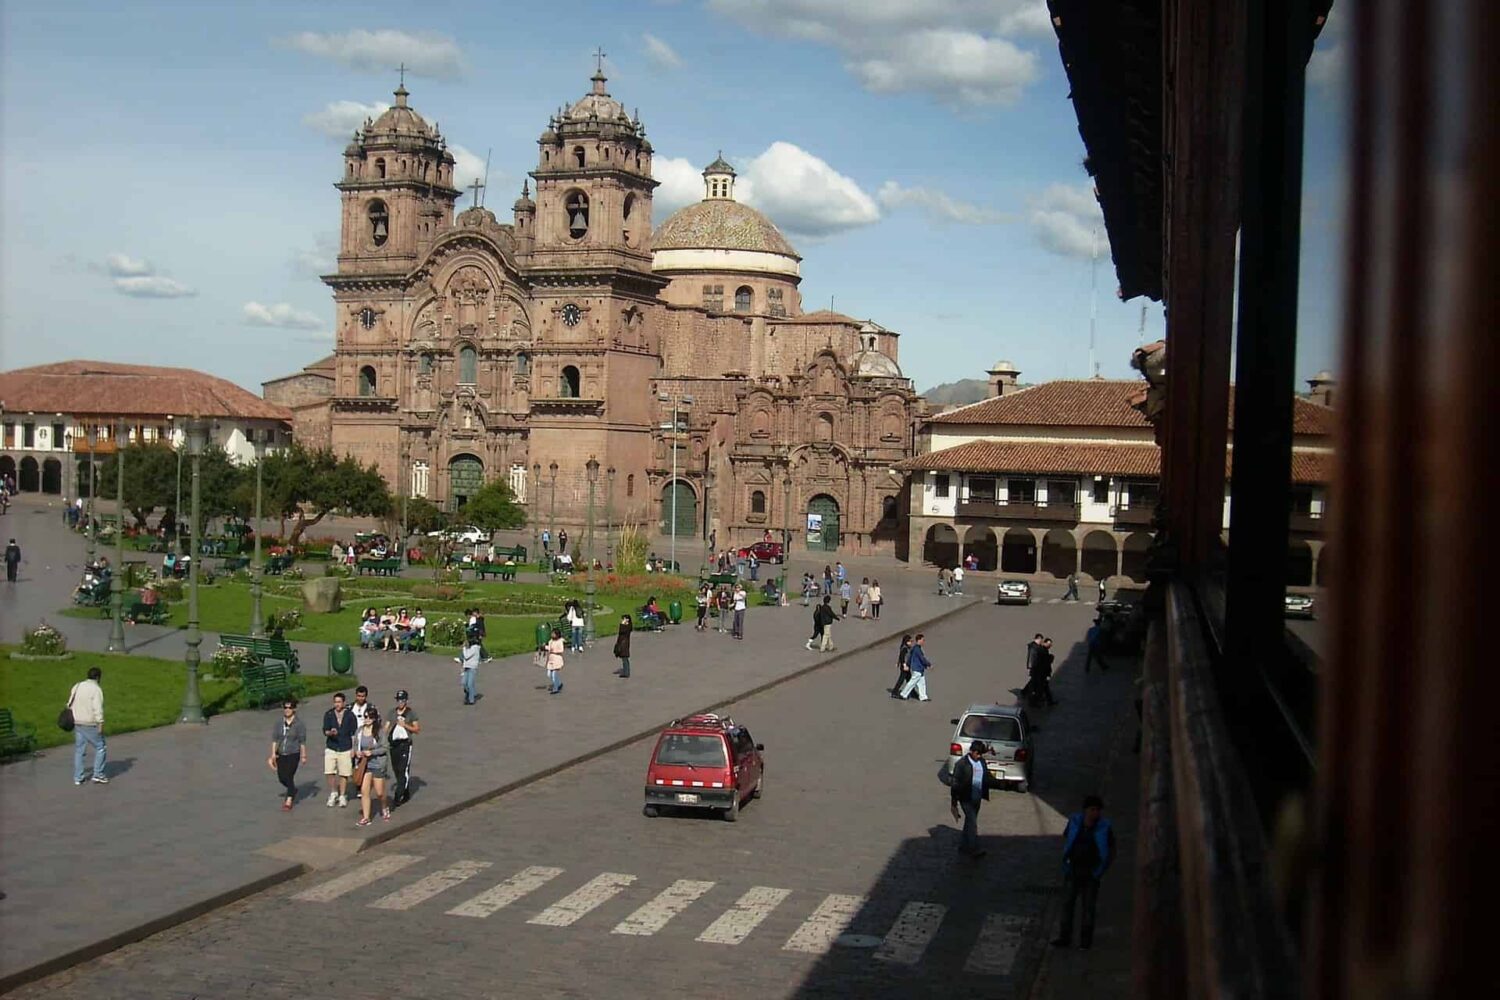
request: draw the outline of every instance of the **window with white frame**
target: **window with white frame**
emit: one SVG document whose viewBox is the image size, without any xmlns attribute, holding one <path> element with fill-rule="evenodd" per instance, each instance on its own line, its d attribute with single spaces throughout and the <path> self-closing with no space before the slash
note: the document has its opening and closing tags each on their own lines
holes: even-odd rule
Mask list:
<svg viewBox="0 0 1500 1000">
<path fill-rule="evenodd" d="M 413 463 L 411 469 L 410 496 L 426 498 L 429 492 L 430 470 L 427 462 L 418 460 Z"/>
<path fill-rule="evenodd" d="M 1110 481 L 1108 477 L 1095 477 L 1092 482 L 1092 501 L 1097 504 L 1105 504 L 1109 503 Z"/>
<path fill-rule="evenodd" d="M 1008 480 L 1007 487 L 1007 502 L 1013 504 L 1030 504 L 1035 503 L 1036 495 L 1036 481 L 1031 479 L 1019 479 L 1013 478 Z"/>
<path fill-rule="evenodd" d="M 509 486 L 517 502 L 527 503 L 527 470 L 524 465 L 512 463 L 509 474 Z"/>
<path fill-rule="evenodd" d="M 1071 507 L 1077 505 L 1077 482 L 1069 480 L 1048 480 L 1047 485 L 1047 505 L 1055 507 Z"/>
<path fill-rule="evenodd" d="M 947 498 L 950 494 L 950 474 L 934 474 L 934 495 L 938 498 Z"/>
</svg>

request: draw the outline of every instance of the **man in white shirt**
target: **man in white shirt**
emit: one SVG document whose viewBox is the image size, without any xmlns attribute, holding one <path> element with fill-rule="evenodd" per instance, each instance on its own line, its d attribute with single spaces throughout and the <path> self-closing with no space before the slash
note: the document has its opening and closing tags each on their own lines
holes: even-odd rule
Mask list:
<svg viewBox="0 0 1500 1000">
<path fill-rule="evenodd" d="M 107 752 L 103 731 L 104 721 L 104 696 L 99 682 L 102 676 L 101 668 L 92 667 L 88 670 L 86 679 L 75 684 L 70 692 L 68 706 L 73 712 L 75 741 L 74 768 L 74 785 L 82 785 L 85 781 L 86 747 L 93 746 L 95 753 L 91 779 L 93 783 L 107 784 L 109 780 L 105 775 Z"/>
<path fill-rule="evenodd" d="M 743 624 L 745 612 L 747 605 L 747 592 L 742 581 L 736 583 L 733 595 L 733 620 L 732 633 L 735 638 L 742 640 L 744 636 Z"/>
<path fill-rule="evenodd" d="M 409 620 L 409 628 L 402 641 L 402 649 L 409 651 L 414 641 L 420 641 L 425 647 L 425 629 L 427 621 L 420 607 Z"/>
<path fill-rule="evenodd" d="M 961 564 L 953 568 L 952 572 L 953 586 L 953 593 L 957 595 L 962 595 L 963 591 L 963 586 L 964 570 Z"/>
</svg>

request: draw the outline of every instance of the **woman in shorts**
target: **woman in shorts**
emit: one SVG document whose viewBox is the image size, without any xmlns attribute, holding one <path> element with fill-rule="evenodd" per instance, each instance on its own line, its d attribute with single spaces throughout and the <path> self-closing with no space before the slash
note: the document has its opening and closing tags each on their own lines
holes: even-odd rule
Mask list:
<svg viewBox="0 0 1500 1000">
<path fill-rule="evenodd" d="M 379 799 L 382 819 L 388 822 L 391 816 L 386 784 L 389 760 L 389 728 L 372 705 L 365 715 L 360 729 L 354 740 L 354 758 L 357 766 L 360 761 L 365 762 L 365 771 L 361 785 L 361 819 L 357 822 L 358 826 L 370 826 L 374 800 Z"/>
</svg>

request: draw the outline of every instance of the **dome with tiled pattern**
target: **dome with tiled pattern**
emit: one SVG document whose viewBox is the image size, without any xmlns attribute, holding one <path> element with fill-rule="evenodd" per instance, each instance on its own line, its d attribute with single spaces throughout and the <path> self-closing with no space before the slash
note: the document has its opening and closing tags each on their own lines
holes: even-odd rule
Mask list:
<svg viewBox="0 0 1500 1000">
<path fill-rule="evenodd" d="M 705 200 L 682 209 L 672 215 L 656 230 L 652 244 L 654 250 L 687 249 L 737 250 L 765 252 L 801 260 L 800 256 L 771 221 L 755 209 L 735 201 L 721 198 Z"/>
</svg>

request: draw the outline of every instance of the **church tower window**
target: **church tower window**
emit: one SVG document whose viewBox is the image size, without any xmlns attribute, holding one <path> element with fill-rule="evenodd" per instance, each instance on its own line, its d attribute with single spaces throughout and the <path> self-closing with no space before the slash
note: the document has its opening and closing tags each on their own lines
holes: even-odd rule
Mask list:
<svg viewBox="0 0 1500 1000">
<path fill-rule="evenodd" d="M 580 398 L 580 372 L 576 366 L 569 365 L 563 368 L 559 380 L 559 396 L 563 398 Z"/>
<path fill-rule="evenodd" d="M 459 351 L 459 383 L 464 384 L 474 384 L 477 380 L 477 353 L 474 347 L 470 345 L 463 345 Z"/>
<path fill-rule="evenodd" d="M 735 296 L 735 310 L 738 312 L 749 312 L 752 307 L 753 292 L 749 286 L 742 286 L 736 289 Z"/>
<path fill-rule="evenodd" d="M 389 234 L 389 213 L 383 201 L 375 200 L 370 203 L 368 210 L 368 215 L 372 240 L 375 246 L 383 246 L 387 241 Z M 383 161 L 379 161 L 382 165 L 383 170 Z"/>
<path fill-rule="evenodd" d="M 568 233 L 574 239 L 581 239 L 587 234 L 589 226 L 589 199 L 583 192 L 575 190 L 568 195 L 565 201 L 565 210 L 567 218 Z"/>
<path fill-rule="evenodd" d="M 582 169 L 585 165 L 585 151 L 582 146 L 578 146 L 573 149 L 573 154 L 576 166 Z"/>
<path fill-rule="evenodd" d="M 516 356 L 516 365 L 515 369 L 517 375 L 529 375 L 531 368 L 531 360 L 529 355 L 525 353 L 521 353 Z"/>
<path fill-rule="evenodd" d="M 766 514 L 766 494 L 760 490 L 756 490 L 751 493 L 750 502 L 751 513 L 756 514 Z"/>
<path fill-rule="evenodd" d="M 419 357 L 418 362 L 418 374 L 425 375 L 431 373 L 433 368 L 433 358 L 431 354 L 423 352 Z"/>
<path fill-rule="evenodd" d="M 626 482 L 626 497 L 633 497 L 635 492 L 635 474 L 628 474 Z"/>
<path fill-rule="evenodd" d="M 628 194 L 625 199 L 622 207 L 624 227 L 623 238 L 627 246 L 634 246 L 633 232 L 634 228 L 632 218 L 636 204 L 636 198 L 634 194 Z"/>
<path fill-rule="evenodd" d="M 375 167 L 376 177 L 383 180 L 386 176 L 386 161 L 382 158 L 377 158 L 375 161 Z"/>
<path fill-rule="evenodd" d="M 377 383 L 377 377 L 375 369 L 370 366 L 365 366 L 360 369 L 359 374 L 358 394 L 362 397 L 369 397 L 375 394 Z"/>
</svg>

